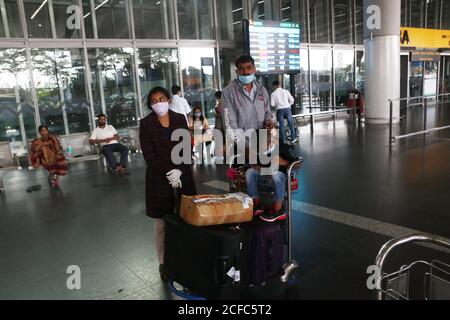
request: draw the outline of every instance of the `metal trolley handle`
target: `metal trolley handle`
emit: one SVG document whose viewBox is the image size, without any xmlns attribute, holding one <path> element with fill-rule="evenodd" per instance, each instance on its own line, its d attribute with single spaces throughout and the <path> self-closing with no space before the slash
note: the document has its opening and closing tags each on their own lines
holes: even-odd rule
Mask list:
<svg viewBox="0 0 450 320">
<path fill-rule="evenodd" d="M 383 274 L 382 270 L 383 270 L 384 263 L 387 257 L 393 249 L 399 246 L 410 243 L 429 243 L 444 247 L 450 250 L 450 243 L 447 239 L 437 236 L 425 233 L 412 233 L 391 240 L 385 243 L 380 250 L 377 256 L 375 261 L 375 265 L 379 268 L 381 275 Z M 378 288 L 377 297 L 378 300 L 382 300 L 383 294 L 381 288 Z"/>
</svg>

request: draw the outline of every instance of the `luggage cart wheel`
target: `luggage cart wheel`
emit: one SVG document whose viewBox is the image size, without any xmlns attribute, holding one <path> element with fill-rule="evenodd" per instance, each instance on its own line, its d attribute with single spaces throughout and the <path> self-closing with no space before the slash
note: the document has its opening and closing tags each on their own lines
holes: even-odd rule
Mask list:
<svg viewBox="0 0 450 320">
<path fill-rule="evenodd" d="M 298 264 L 296 261 L 292 260 L 285 264 L 285 265 L 283 269 L 283 273 L 280 278 L 281 282 L 289 286 L 295 285 L 294 284 L 298 274 L 299 268 Z"/>
</svg>

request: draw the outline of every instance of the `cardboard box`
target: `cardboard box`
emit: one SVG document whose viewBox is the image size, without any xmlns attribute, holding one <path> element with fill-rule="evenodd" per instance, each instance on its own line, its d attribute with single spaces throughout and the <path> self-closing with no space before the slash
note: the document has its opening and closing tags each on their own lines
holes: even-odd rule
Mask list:
<svg viewBox="0 0 450 320">
<path fill-rule="evenodd" d="M 247 222 L 253 220 L 253 201 L 248 195 L 241 193 L 230 193 L 232 194 L 213 195 L 182 196 L 180 211 L 180 216 L 189 224 L 197 226 L 205 226 L 227 224 Z"/>
</svg>

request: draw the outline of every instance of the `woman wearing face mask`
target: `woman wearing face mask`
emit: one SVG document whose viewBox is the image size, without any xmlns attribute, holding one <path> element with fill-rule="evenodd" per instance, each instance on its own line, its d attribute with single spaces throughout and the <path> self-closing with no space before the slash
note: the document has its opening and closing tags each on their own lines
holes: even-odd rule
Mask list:
<svg viewBox="0 0 450 320">
<path fill-rule="evenodd" d="M 201 132 L 202 134 L 209 130 L 209 124 L 207 120 L 202 114 L 201 108 L 199 107 L 195 107 L 193 111 L 193 115 L 192 116 L 189 120 L 189 129 L 197 134 Z"/>
<path fill-rule="evenodd" d="M 169 92 L 165 89 L 161 87 L 156 87 L 148 93 L 148 107 L 154 111 L 140 121 L 140 141 L 143 154 L 147 164 L 146 183 L 146 212 L 149 217 L 154 218 L 154 227 L 155 245 L 160 265 L 159 270 L 162 279 L 166 282 L 167 278 L 164 269 L 164 233 L 165 227 L 162 217 L 167 214 L 173 214 L 175 207 L 175 188 L 180 194 L 191 195 L 197 195 L 196 188 L 192 173 L 191 164 L 185 164 L 177 165 L 173 163 L 171 155 L 173 148 L 181 141 L 171 141 L 172 132 L 178 129 L 183 129 L 188 130 L 186 120 L 184 116 L 169 110 L 170 96 Z M 190 146 L 190 140 L 186 143 Z"/>
<path fill-rule="evenodd" d="M 211 143 L 212 136 L 209 131 L 209 124 L 207 120 L 203 115 L 200 107 L 194 107 L 192 116 L 189 120 L 189 128 L 194 137 L 194 143 L 196 151 L 198 145 L 204 142 L 208 145 Z"/>
</svg>

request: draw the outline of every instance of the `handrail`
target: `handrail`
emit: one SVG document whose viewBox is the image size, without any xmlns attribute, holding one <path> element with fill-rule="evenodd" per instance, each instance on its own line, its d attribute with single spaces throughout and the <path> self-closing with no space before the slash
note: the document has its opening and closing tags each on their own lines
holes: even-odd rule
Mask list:
<svg viewBox="0 0 450 320">
<path fill-rule="evenodd" d="M 293 118 L 304 117 L 320 115 L 325 115 L 330 114 L 347 111 L 352 111 L 352 110 L 360 108 L 361 107 L 356 107 L 354 108 L 342 108 L 325 111 L 316 112 L 310 113 L 298 114 L 292 115 Z"/>
<path fill-rule="evenodd" d="M 315 131 L 314 130 L 314 118 L 319 116 L 330 115 L 334 115 L 341 112 L 353 111 L 353 115 L 357 114 L 356 113 L 356 109 L 360 109 L 359 105 L 354 107 L 355 108 L 342 108 L 334 109 L 326 111 L 315 112 L 311 113 L 301 114 L 292 115 L 293 119 L 300 118 L 310 117 L 311 132 Z M 359 116 L 357 120 L 360 120 Z M 333 119 L 334 121 L 334 116 Z"/>
<path fill-rule="evenodd" d="M 440 94 L 428 96 L 412 97 L 393 99 L 388 99 L 389 107 L 389 147 L 391 147 L 393 143 L 397 140 L 405 138 L 422 134 L 426 134 L 432 132 L 450 128 L 449 124 L 446 126 L 427 129 L 427 108 L 429 99 L 433 98 L 437 98 L 446 96 L 450 96 L 450 93 L 446 94 Z M 396 136 L 393 135 L 393 125 L 394 119 L 393 114 L 394 102 L 401 101 L 407 101 L 411 99 L 419 99 L 421 98 L 423 99 L 421 104 L 423 108 L 423 130 L 407 134 Z M 418 105 L 417 103 L 413 105 Z M 410 105 L 406 106 L 409 107 Z"/>
<path fill-rule="evenodd" d="M 392 102 L 400 101 L 404 101 L 415 99 L 421 99 L 426 98 L 437 97 L 450 96 L 450 93 L 446 93 L 448 94 L 439 94 L 428 96 L 427 96 L 409 97 L 393 99 L 389 99 L 388 101 L 394 101 Z"/>
<path fill-rule="evenodd" d="M 375 264 L 380 272 L 380 277 L 377 281 L 377 299 L 382 300 L 383 296 L 383 292 L 381 288 L 381 284 L 380 282 L 383 274 L 382 273 L 383 267 L 385 260 L 391 251 L 395 248 L 402 245 L 409 243 L 425 242 L 445 247 L 445 248 L 450 249 L 450 240 L 437 236 L 425 233 L 412 233 L 396 238 L 392 239 L 384 244 L 379 251 L 375 260 Z"/>
</svg>

